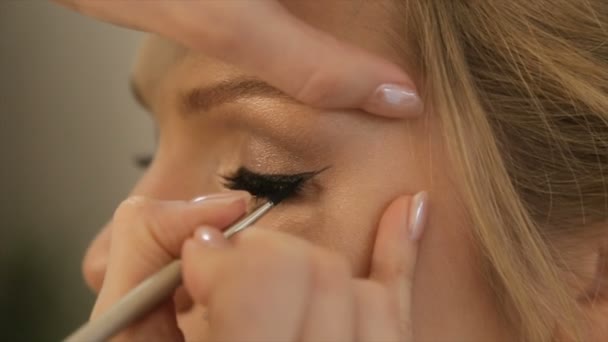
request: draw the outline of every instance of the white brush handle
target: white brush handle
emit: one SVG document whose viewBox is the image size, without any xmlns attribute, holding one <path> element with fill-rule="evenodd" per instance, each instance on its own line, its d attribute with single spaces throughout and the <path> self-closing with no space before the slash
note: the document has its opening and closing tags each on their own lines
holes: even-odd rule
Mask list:
<svg viewBox="0 0 608 342">
<path fill-rule="evenodd" d="M 175 260 L 140 284 L 95 320 L 87 323 L 76 331 L 65 340 L 67 342 L 81 342 L 106 341 L 117 332 L 125 328 L 138 318 L 155 307 L 161 302 L 169 297 L 181 283 L 182 279 L 181 274 L 181 260 Z"/>
</svg>

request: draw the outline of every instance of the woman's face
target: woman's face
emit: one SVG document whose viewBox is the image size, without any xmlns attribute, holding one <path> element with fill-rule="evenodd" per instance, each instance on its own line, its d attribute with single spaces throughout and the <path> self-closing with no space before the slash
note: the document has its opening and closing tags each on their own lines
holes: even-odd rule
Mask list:
<svg viewBox="0 0 608 342">
<path fill-rule="evenodd" d="M 439 124 L 431 110 L 422 120 L 406 121 L 378 118 L 355 111 L 315 109 L 301 104 L 238 69 L 158 38 L 152 38 L 144 46 L 134 72 L 134 86 L 140 100 L 149 110 L 158 126 L 159 138 L 154 161 L 133 190 L 134 194 L 164 199 L 189 199 L 203 194 L 225 190 L 223 176 L 230 176 L 242 167 L 259 174 L 292 174 L 325 169 L 300 194 L 277 207 L 258 224 L 263 228 L 283 230 L 344 255 L 351 262 L 354 276 L 366 276 L 377 221 L 387 204 L 399 194 L 428 190 L 431 198 L 430 219 L 420 250 L 413 293 L 413 319 L 415 340 L 443 340 L 458 341 L 507 339 L 506 327 L 481 272 L 479 256 L 473 246 L 469 227 L 454 186 L 450 165 L 442 146 Z M 291 12 L 310 24 L 404 66 L 407 62 L 400 58 L 387 39 L 392 9 L 389 2 L 373 1 L 299 1 L 285 3 Z M 108 232 L 103 232 L 94 243 L 85 263 L 87 279 L 99 278 L 105 262 Z M 203 321 L 202 308 L 195 307 L 180 314 L 180 323 L 188 340 L 195 340 Z"/>
</svg>

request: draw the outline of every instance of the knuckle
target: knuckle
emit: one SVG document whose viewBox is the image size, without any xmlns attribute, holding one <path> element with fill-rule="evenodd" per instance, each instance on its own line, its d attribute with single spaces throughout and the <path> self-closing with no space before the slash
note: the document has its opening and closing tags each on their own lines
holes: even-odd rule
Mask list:
<svg viewBox="0 0 608 342">
<path fill-rule="evenodd" d="M 167 214 L 161 203 L 155 200 L 141 196 L 132 196 L 123 201 L 115 211 L 112 222 L 113 240 L 140 248 L 159 248 L 165 253 L 172 256 L 180 251 L 175 250 L 179 244 L 171 227 L 166 227 L 162 216 Z"/>
<path fill-rule="evenodd" d="M 151 234 L 159 234 L 160 219 L 161 213 L 157 202 L 151 199 L 141 196 L 132 196 L 123 201 L 117 208 L 112 219 L 112 224 L 115 234 L 120 236 L 129 235 L 142 229 L 149 230 Z"/>
<path fill-rule="evenodd" d="M 147 214 L 152 213 L 151 206 L 151 200 L 145 197 L 141 196 L 131 196 L 120 203 L 114 213 L 113 221 L 128 221 L 139 218 L 148 216 Z"/>
</svg>

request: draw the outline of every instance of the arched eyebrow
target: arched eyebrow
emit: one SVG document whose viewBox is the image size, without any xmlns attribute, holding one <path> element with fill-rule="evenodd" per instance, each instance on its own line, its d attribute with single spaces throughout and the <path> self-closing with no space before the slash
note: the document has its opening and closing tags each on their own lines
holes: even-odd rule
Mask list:
<svg viewBox="0 0 608 342">
<path fill-rule="evenodd" d="M 278 98 L 300 104 L 301 103 L 278 89 L 263 81 L 256 78 L 248 77 L 238 77 L 221 81 L 214 84 L 191 89 L 181 95 L 179 100 L 180 108 L 184 113 L 193 113 L 202 111 L 206 111 L 223 104 L 233 102 L 243 98 L 259 97 Z M 136 102 L 148 112 L 153 111 L 149 103 L 148 103 L 139 86 L 132 78 L 129 83 L 130 91 Z"/>
<path fill-rule="evenodd" d="M 180 101 L 182 109 L 185 113 L 189 113 L 203 111 L 207 111 L 222 104 L 234 102 L 243 98 L 259 97 L 280 98 L 296 102 L 296 100 L 276 88 L 265 82 L 255 78 L 247 77 L 238 77 L 226 80 L 210 85 L 189 90 L 182 97 Z"/>
</svg>

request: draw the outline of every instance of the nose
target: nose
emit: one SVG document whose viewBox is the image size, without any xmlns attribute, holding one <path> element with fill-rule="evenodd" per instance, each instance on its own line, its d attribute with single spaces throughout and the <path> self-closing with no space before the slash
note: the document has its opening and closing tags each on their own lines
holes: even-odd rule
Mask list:
<svg viewBox="0 0 608 342">
<path fill-rule="evenodd" d="M 102 286 L 106 268 L 110 245 L 111 230 L 109 229 L 108 225 L 105 225 L 89 246 L 82 263 L 82 270 L 84 278 L 88 286 L 96 293 L 98 293 Z"/>
</svg>

